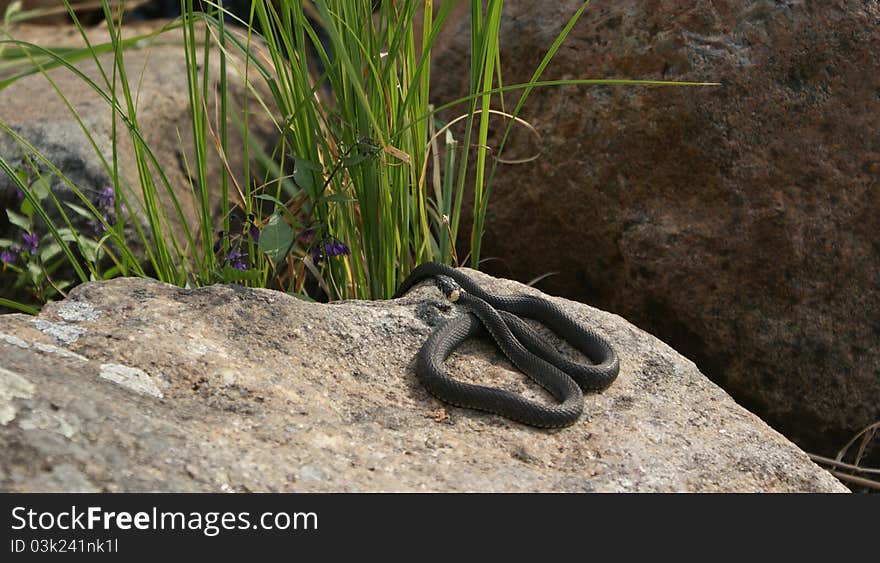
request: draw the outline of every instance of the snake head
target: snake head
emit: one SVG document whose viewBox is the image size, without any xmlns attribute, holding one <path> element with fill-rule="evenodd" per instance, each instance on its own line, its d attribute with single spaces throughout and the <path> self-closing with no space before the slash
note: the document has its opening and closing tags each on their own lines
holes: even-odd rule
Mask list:
<svg viewBox="0 0 880 563">
<path fill-rule="evenodd" d="M 451 302 L 457 301 L 463 291 L 457 282 L 450 277 L 442 275 L 435 276 L 437 286 Z"/>
</svg>

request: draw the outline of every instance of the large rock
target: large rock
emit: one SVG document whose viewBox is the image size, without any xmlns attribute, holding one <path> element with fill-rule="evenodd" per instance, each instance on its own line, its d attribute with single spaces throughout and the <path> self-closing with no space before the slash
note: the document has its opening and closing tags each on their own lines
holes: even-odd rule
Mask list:
<svg viewBox="0 0 880 563">
<path fill-rule="evenodd" d="M 523 280 L 554 271 L 540 286 L 557 294 L 584 299 L 621 314 L 673 345 L 741 402 L 806 447 L 835 452 L 851 434 L 880 418 L 880 239 L 880 52 L 880 4 L 855 0 L 829 2 L 722 0 L 713 2 L 623 0 L 591 3 L 543 78 L 633 78 L 721 82 L 720 88 L 572 87 L 535 90 L 522 114 L 542 132 L 542 159 L 529 165 L 501 167 L 492 191 L 483 255 L 500 257 L 505 262 L 486 262 L 486 270 Z M 542 3 L 508 0 L 503 13 L 502 48 L 506 85 L 526 80 L 579 1 Z M 466 91 L 469 23 L 463 18 L 453 24 L 434 60 L 435 101 L 454 99 Z M 521 156 L 532 147 L 519 146 Z"/>
<path fill-rule="evenodd" d="M 609 338 L 621 356 L 620 378 L 604 393 L 586 395 L 585 415 L 572 427 L 554 431 L 539 430 L 484 413 L 441 405 L 420 386 L 413 371 L 415 353 L 438 323 L 458 313 L 431 284 L 420 285 L 399 301 L 311 304 L 277 292 L 221 286 L 187 290 L 144 279 L 119 279 L 78 286 L 66 301 L 50 304 L 35 318 L 19 315 L 0 316 L 0 472 L 0 491 L 653 491 L 847 491 L 831 475 L 814 465 L 797 447 L 741 407 L 671 348 L 617 316 L 557 298 L 553 300 Z M 538 396 L 544 392 L 510 371 L 500 354 L 484 342 L 471 342 L 450 360 L 450 369 L 462 377 Z M 537 292 L 522 285 L 471 272 L 490 292 Z"/>
</svg>

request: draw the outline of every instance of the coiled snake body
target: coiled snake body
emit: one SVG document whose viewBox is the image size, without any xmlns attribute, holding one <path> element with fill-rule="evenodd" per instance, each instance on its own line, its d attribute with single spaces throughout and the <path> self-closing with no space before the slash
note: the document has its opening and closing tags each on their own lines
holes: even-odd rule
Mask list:
<svg viewBox="0 0 880 563">
<path fill-rule="evenodd" d="M 601 337 L 548 300 L 529 295 L 495 296 L 483 290 L 468 276 L 448 266 L 435 263 L 426 263 L 417 267 L 394 294 L 399 298 L 416 284 L 428 278 L 434 278 L 447 298 L 468 308 L 468 313 L 448 321 L 431 334 L 417 355 L 416 374 L 428 391 L 441 400 L 457 406 L 487 411 L 536 427 L 554 428 L 572 425 L 583 412 L 583 390 L 605 390 L 616 378 L 619 371 L 619 359 L 612 347 Z M 486 329 L 513 364 L 552 394 L 559 404 L 547 406 L 506 390 L 461 382 L 447 376 L 442 363 L 462 342 Z M 540 337 L 520 317 L 529 318 L 540 322 L 588 357 L 592 364 L 577 363 L 567 359 Z"/>
</svg>

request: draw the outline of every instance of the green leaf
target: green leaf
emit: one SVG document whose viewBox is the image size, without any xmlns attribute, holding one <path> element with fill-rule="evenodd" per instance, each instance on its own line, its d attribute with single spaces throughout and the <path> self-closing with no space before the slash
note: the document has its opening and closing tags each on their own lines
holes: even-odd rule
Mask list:
<svg viewBox="0 0 880 563">
<path fill-rule="evenodd" d="M 294 241 L 294 234 L 291 228 L 282 219 L 276 212 L 269 219 L 267 223 L 260 232 L 259 247 L 260 251 L 264 252 L 274 263 L 285 257 L 282 254 L 288 251 Z"/>
<path fill-rule="evenodd" d="M 98 261 L 99 252 L 100 250 L 97 243 L 90 239 L 83 237 L 79 237 L 77 241 L 78 245 L 83 256 L 87 261 L 94 263 Z"/>
<path fill-rule="evenodd" d="M 95 215 L 84 208 L 76 204 L 68 202 L 65 202 L 65 205 L 79 215 L 85 218 L 90 221 L 95 220 Z"/>
<path fill-rule="evenodd" d="M 10 209 L 5 209 L 10 222 L 11 223 L 16 226 L 23 230 L 30 232 L 31 224 L 29 220 L 25 217 L 15 212 Z"/>
<path fill-rule="evenodd" d="M 364 161 L 373 157 L 375 153 L 371 151 L 366 151 L 361 153 L 343 160 L 343 163 L 346 168 L 350 168 L 355 166 L 359 164 Z"/>
<path fill-rule="evenodd" d="M 15 175 L 18 179 L 20 184 L 26 184 L 29 179 L 29 173 L 26 169 L 20 168 L 15 171 Z"/>
<path fill-rule="evenodd" d="M 295 226 L 300 226 L 300 222 L 296 219 L 283 202 L 271 195 L 267 194 L 254 195 L 255 198 L 271 202 L 276 205 L 276 211 L 279 210 L 283 213 L 288 220 L 289 223 Z"/>
<path fill-rule="evenodd" d="M 56 242 L 52 242 L 44 246 L 39 249 L 40 255 L 40 261 L 47 262 L 58 255 L 62 252 L 61 246 Z"/>
<path fill-rule="evenodd" d="M 30 277 L 31 282 L 35 284 L 39 284 L 43 278 L 43 271 L 41 267 L 35 261 L 31 261 L 27 263 L 26 269 Z"/>
<path fill-rule="evenodd" d="M 21 213 L 25 216 L 30 220 L 33 218 L 34 208 L 29 199 L 25 198 L 21 203 L 20 209 Z"/>
<path fill-rule="evenodd" d="M 31 194 L 39 200 L 42 200 L 48 197 L 50 193 L 50 182 L 45 176 L 39 176 L 29 187 Z"/>
<path fill-rule="evenodd" d="M 59 229 L 58 232 L 59 237 L 65 242 L 78 242 L 78 237 L 74 232 L 69 229 Z"/>
<path fill-rule="evenodd" d="M 55 282 L 55 286 L 60 290 L 63 290 L 71 286 L 74 283 L 70 280 L 63 280 Z"/>
<path fill-rule="evenodd" d="M 315 302 L 315 300 L 307 295 L 301 293 L 293 292 L 287 292 L 287 294 L 298 299 L 309 302 Z"/>
<path fill-rule="evenodd" d="M 298 187 L 311 193 L 314 189 L 315 184 L 314 177 L 314 173 L 322 171 L 322 167 L 320 165 L 298 156 L 294 156 L 294 161 L 293 178 Z"/>
<path fill-rule="evenodd" d="M 261 275 L 259 271 L 254 269 L 242 270 L 238 270 L 227 266 L 222 269 L 222 277 L 225 283 L 248 281 L 254 283 L 258 283 Z"/>
<path fill-rule="evenodd" d="M 122 270 L 117 266 L 113 266 L 103 272 L 102 279 L 111 279 L 118 276 L 122 275 Z"/>
</svg>

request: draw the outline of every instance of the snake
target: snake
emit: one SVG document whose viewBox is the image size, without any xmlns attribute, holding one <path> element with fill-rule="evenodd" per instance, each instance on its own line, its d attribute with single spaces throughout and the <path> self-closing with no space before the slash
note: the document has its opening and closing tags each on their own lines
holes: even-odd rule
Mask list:
<svg viewBox="0 0 880 563">
<path fill-rule="evenodd" d="M 413 269 L 394 294 L 394 298 L 401 297 L 417 284 L 432 277 L 448 301 L 466 307 L 466 313 L 446 321 L 431 333 L 416 356 L 416 375 L 422 385 L 436 398 L 451 405 L 493 413 L 524 424 L 540 428 L 561 428 L 574 424 L 583 413 L 583 391 L 601 391 L 611 385 L 617 377 L 620 367 L 619 357 L 611 345 L 595 331 L 581 323 L 551 301 L 534 295 L 494 295 L 483 289 L 465 273 L 445 264 L 426 262 Z M 487 332 L 514 365 L 551 394 L 557 403 L 548 405 L 504 389 L 463 382 L 450 377 L 445 370 L 443 363 L 464 341 Z M 589 363 L 573 361 L 565 357 L 525 322 L 525 318 L 538 321 L 587 357 Z"/>
</svg>

